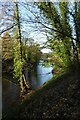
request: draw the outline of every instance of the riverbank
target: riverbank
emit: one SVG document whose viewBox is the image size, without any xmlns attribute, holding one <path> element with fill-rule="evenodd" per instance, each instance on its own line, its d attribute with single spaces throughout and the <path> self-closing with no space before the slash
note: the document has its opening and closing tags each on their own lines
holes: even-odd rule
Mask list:
<svg viewBox="0 0 80 120">
<path fill-rule="evenodd" d="M 60 76 L 58 78 L 54 78 L 50 81 L 45 84 L 40 88 L 39 89 L 28 94 L 25 98 L 25 99 L 20 105 L 13 109 L 9 111 L 4 115 L 3 119 L 7 120 L 18 119 L 31 119 L 31 120 L 35 118 L 35 119 L 42 118 L 51 118 L 55 119 L 74 120 L 78 120 L 80 115 L 80 78 L 79 73 L 75 72 L 77 73 L 70 72 Z"/>
</svg>

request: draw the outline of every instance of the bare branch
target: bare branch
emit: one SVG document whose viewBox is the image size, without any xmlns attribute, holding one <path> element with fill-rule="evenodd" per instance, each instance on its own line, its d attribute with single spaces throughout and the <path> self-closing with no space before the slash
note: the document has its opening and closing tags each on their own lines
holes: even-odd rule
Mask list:
<svg viewBox="0 0 80 120">
<path fill-rule="evenodd" d="M 14 28 L 14 26 L 18 25 L 16 24 L 14 25 L 9 27 L 5 29 L 0 32 L 0 35 L 5 32 L 13 28 Z"/>
</svg>

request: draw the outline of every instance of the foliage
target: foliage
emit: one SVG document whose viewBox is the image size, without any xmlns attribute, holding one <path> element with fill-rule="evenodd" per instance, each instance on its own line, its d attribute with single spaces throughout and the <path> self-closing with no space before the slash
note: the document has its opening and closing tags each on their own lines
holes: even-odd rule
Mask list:
<svg viewBox="0 0 80 120">
<path fill-rule="evenodd" d="M 2 38 L 2 66 L 4 67 L 2 67 L 4 72 L 12 72 L 13 68 L 13 41 L 11 37 L 7 31 L 6 34 L 5 32 Z"/>
<path fill-rule="evenodd" d="M 53 62 L 54 66 L 58 66 L 58 68 L 63 68 L 61 67 L 65 68 L 71 64 L 72 59 L 71 58 L 67 53 L 68 52 L 66 48 L 65 49 L 66 45 L 65 47 L 64 42 L 56 40 L 55 39 L 53 43 L 53 41 L 51 42 L 50 40 L 50 44 L 49 47 L 51 47 L 53 51 L 51 58 L 51 62 Z"/>
<path fill-rule="evenodd" d="M 60 2 L 56 4 L 51 2 L 45 2 L 41 3 L 34 3 L 37 5 L 41 12 L 46 18 L 50 23 L 51 27 L 51 29 L 49 29 L 48 36 L 48 43 L 49 41 L 48 47 L 53 50 L 53 61 L 54 63 L 56 57 L 56 61 L 55 63 L 57 62 L 63 66 L 68 67 L 72 64 L 73 60 L 74 62 L 76 57 L 78 63 L 78 54 L 79 56 L 77 46 L 78 36 L 77 32 L 80 30 L 76 28 L 78 27 L 79 29 L 77 22 L 78 21 L 77 18 L 78 16 L 76 12 L 75 11 L 75 16 L 73 13 L 73 9 L 79 13 L 78 10 L 79 12 L 79 7 L 77 7 L 77 3 L 73 3 L 75 7 L 73 8 L 71 12 L 70 13 L 70 9 L 69 2 L 65 3 L 67 2 Z M 77 38 L 75 42 L 74 43 L 74 38 L 72 37 L 74 33 L 73 32 L 71 23 L 70 25 L 71 14 L 74 20 L 74 18 L 75 18 L 74 22 L 72 24 L 74 25 L 76 33 L 76 38 Z M 74 52 L 75 51 L 77 52 Z"/>
<path fill-rule="evenodd" d="M 20 79 L 21 81 L 22 75 L 22 71 L 24 62 L 21 60 L 20 51 L 20 43 L 16 40 L 14 40 L 14 77 Z"/>
<path fill-rule="evenodd" d="M 11 37 L 8 32 L 6 32 L 3 37 L 2 40 L 2 59 L 5 60 L 13 59 L 13 42 Z"/>
<path fill-rule="evenodd" d="M 22 48 L 21 35 L 20 22 L 19 10 L 18 6 L 18 2 L 16 0 L 15 6 L 14 17 L 15 15 L 17 25 L 14 30 L 14 40 L 15 38 L 14 43 L 14 77 L 18 79 L 19 81 L 20 79 L 20 86 L 23 93 L 23 91 L 24 87 L 22 83 L 23 79 L 22 80 L 23 70 L 23 66 L 24 62 L 23 64 L 22 53 Z"/>
<path fill-rule="evenodd" d="M 41 57 L 41 53 L 39 49 L 39 45 L 33 42 L 35 41 L 33 39 L 32 43 L 30 39 L 26 45 L 23 45 L 23 56 L 26 56 L 24 58 L 26 62 L 27 68 L 30 69 L 28 68 L 32 69 L 40 59 Z"/>
</svg>

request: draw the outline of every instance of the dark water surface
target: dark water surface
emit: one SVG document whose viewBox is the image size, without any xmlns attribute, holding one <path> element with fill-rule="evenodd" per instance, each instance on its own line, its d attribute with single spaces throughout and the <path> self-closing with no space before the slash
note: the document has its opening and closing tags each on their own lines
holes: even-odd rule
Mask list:
<svg viewBox="0 0 80 120">
<path fill-rule="evenodd" d="M 27 69 L 25 69 L 26 81 L 29 81 L 31 85 L 32 89 L 36 89 L 43 85 L 46 81 L 50 80 L 53 76 L 51 72 L 53 68 L 51 66 L 47 67 L 42 66 L 42 63 L 40 63 L 37 65 L 37 69 L 34 70 L 34 72 L 30 71 L 27 71 Z M 20 89 L 19 86 L 12 82 L 11 82 L 10 78 L 11 79 L 10 77 L 6 79 L 3 77 L 2 84 L 2 106 L 3 112 L 10 108 L 10 106 L 14 106 L 14 102 L 16 102 L 16 101 L 19 97 L 20 93 Z"/>
<path fill-rule="evenodd" d="M 2 81 L 2 111 L 4 112 L 10 108 L 10 106 L 13 106 L 15 102 L 19 97 L 20 93 L 20 89 L 19 86 L 18 86 L 14 83 L 6 79 L 5 79 L 3 80 Z"/>
</svg>

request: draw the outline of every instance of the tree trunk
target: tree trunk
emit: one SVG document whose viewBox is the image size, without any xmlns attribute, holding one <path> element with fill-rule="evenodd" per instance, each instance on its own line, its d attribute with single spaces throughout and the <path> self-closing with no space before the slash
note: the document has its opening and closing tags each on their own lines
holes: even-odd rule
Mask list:
<svg viewBox="0 0 80 120">
<path fill-rule="evenodd" d="M 77 41 L 76 39 L 76 45 L 74 49 L 75 52 L 74 53 L 75 58 L 74 59 L 78 65 L 79 61 L 79 59 L 78 46 L 79 40 L 78 27 L 77 14 L 78 16 L 78 7 L 76 1 L 75 3 L 75 12 L 74 21 L 75 25 L 76 37 Z"/>
<path fill-rule="evenodd" d="M 22 62 L 22 47 L 21 34 L 20 21 L 19 10 L 18 6 L 18 2 L 14 3 L 16 4 L 16 14 L 18 27 L 18 40 L 20 44 L 20 59 Z M 24 74 L 23 67 L 22 70 L 22 77 L 20 81 L 21 91 L 21 95 L 25 93 L 27 93 L 28 89 L 30 89 L 29 85 L 27 85 Z"/>
</svg>

